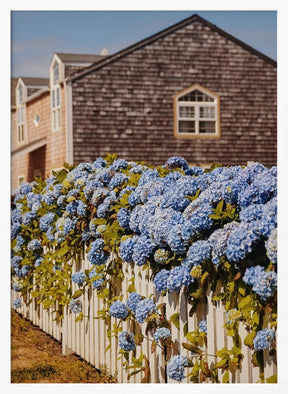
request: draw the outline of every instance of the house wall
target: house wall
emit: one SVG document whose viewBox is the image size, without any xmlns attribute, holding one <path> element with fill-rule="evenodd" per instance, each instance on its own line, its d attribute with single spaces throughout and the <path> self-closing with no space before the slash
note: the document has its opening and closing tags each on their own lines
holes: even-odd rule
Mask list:
<svg viewBox="0 0 288 394">
<path fill-rule="evenodd" d="M 119 157 L 131 160 L 143 160 L 155 164 L 162 164 L 169 156 L 176 155 L 184 156 L 190 163 L 219 163 L 226 165 L 245 164 L 249 161 L 259 161 L 268 166 L 276 164 L 277 156 L 277 72 L 276 67 L 205 25 L 197 21 L 138 50 L 73 82 L 73 129 L 74 159 L 76 163 L 93 160 L 108 153 L 118 153 Z M 173 95 L 197 83 L 220 96 L 221 132 L 221 139 L 178 139 L 174 138 L 173 111 Z"/>
<path fill-rule="evenodd" d="M 11 123 L 12 129 L 12 152 L 18 148 L 23 147 L 46 137 L 47 141 L 44 149 L 38 149 L 29 153 L 20 154 L 13 158 L 13 153 L 11 166 L 12 178 L 11 186 L 14 191 L 18 186 L 18 177 L 24 175 L 26 181 L 32 181 L 35 174 L 39 176 L 39 169 L 41 169 L 41 175 L 45 177 L 51 175 L 51 170 L 62 167 L 66 157 L 66 119 L 65 96 L 65 92 L 63 87 L 61 87 L 61 130 L 57 131 L 52 131 L 51 122 L 51 99 L 49 91 L 34 100 L 26 103 L 26 139 L 25 143 L 21 145 L 17 143 L 17 126 L 16 111 L 12 115 Z M 40 116 L 40 121 L 37 128 L 33 121 L 37 112 Z"/>
</svg>

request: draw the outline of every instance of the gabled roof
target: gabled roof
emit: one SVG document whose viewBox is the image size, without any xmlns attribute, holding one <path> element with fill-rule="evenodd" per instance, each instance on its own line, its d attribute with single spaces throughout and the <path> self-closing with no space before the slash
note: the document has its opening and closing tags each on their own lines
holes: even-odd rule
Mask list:
<svg viewBox="0 0 288 394">
<path fill-rule="evenodd" d="M 16 80 L 21 79 L 26 86 L 31 86 L 35 87 L 37 86 L 44 87 L 49 86 L 49 79 L 47 78 L 29 77 L 20 77 Z"/>
<path fill-rule="evenodd" d="M 16 87 L 18 80 L 18 78 L 11 78 L 11 91 L 10 89 L 11 95 L 11 106 L 15 106 L 16 104 Z"/>
<path fill-rule="evenodd" d="M 195 22 L 199 22 L 210 28 L 226 38 L 240 46 L 244 49 L 254 54 L 273 66 L 277 67 L 277 62 L 246 44 L 233 36 L 204 19 L 197 14 L 193 14 L 192 16 L 185 19 L 161 31 L 126 48 L 89 66 L 79 71 L 74 72 L 67 76 L 66 80 L 75 80 L 80 78 L 86 75 L 91 72 L 101 68 L 118 60 L 137 50 L 146 46 L 166 36 Z"/>
<path fill-rule="evenodd" d="M 60 58 L 63 63 L 94 63 L 108 56 L 102 55 L 87 54 L 71 53 L 56 53 L 56 55 Z"/>
</svg>

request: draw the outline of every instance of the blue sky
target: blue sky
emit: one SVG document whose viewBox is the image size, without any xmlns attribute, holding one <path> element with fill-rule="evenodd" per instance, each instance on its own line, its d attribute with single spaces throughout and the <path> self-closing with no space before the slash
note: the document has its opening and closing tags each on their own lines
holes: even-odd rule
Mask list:
<svg viewBox="0 0 288 394">
<path fill-rule="evenodd" d="M 90 53 L 99 54 L 103 48 L 108 49 L 109 55 L 128 46 L 192 15 L 195 11 L 188 11 L 11 11 L 11 68 L 13 77 L 23 76 L 48 77 L 49 65 L 54 52 Z M 268 56 L 276 60 L 277 56 L 277 11 L 196 11 L 197 14 Z"/>
</svg>

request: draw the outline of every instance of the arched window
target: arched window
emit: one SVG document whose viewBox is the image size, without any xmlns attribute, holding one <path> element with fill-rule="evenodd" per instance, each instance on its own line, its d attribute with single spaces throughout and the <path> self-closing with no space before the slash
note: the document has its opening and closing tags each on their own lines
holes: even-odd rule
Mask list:
<svg viewBox="0 0 288 394">
<path fill-rule="evenodd" d="M 174 97 L 174 133 L 176 138 L 219 138 L 220 136 L 219 96 L 204 88 L 197 84 L 196 84 L 178 93 Z"/>
</svg>

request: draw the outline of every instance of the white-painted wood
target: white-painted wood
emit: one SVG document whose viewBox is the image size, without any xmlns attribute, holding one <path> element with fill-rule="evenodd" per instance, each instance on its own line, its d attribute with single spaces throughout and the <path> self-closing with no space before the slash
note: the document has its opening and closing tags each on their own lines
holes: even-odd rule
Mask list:
<svg viewBox="0 0 288 394">
<path fill-rule="evenodd" d="M 98 316 L 97 311 L 108 307 L 103 300 L 97 297 L 97 290 L 86 288 L 85 293 L 82 297 L 84 317 L 82 322 L 75 322 L 77 315 L 71 312 L 67 305 L 64 309 L 64 316 L 62 322 L 55 321 L 56 314 L 37 303 L 38 299 L 32 299 L 31 303 L 26 304 L 24 300 L 29 301 L 29 294 L 27 300 L 15 291 L 11 291 L 11 307 L 28 319 L 43 330 L 62 342 L 62 348 L 64 355 L 71 351 L 81 356 L 97 368 L 101 369 L 107 366 L 107 372 L 116 377 L 119 383 L 140 383 L 144 376 L 143 372 L 133 376 L 128 381 L 127 376 L 132 370 L 126 372 L 123 366 L 123 356 L 119 359 L 118 337 L 111 338 L 111 348 L 105 352 L 109 342 L 106 336 L 107 332 L 115 324 L 122 326 L 123 330 L 137 334 L 141 332 L 146 336 L 145 331 L 146 323 L 141 325 L 128 321 L 120 322 L 119 319 L 111 318 L 111 325 L 107 326 L 102 319 L 93 319 Z M 206 349 L 208 364 L 220 361 L 215 357 L 216 351 L 226 347 L 231 350 L 233 343 L 233 338 L 227 336 L 224 328 L 226 312 L 221 301 L 212 302 L 213 295 L 211 291 L 207 291 L 207 304 L 203 301 L 197 308 L 196 313 L 189 317 L 189 312 L 191 308 L 187 301 L 187 294 L 182 290 L 179 294 L 169 293 L 164 296 L 157 292 L 149 277 L 150 272 L 132 264 L 123 264 L 124 281 L 117 284 L 117 294 L 123 296 L 123 302 L 126 302 L 129 294 L 127 289 L 131 283 L 130 279 L 134 277 L 136 292 L 147 298 L 151 297 L 156 304 L 165 303 L 166 307 L 166 316 L 168 321 L 174 313 L 179 313 L 180 330 L 172 324 L 171 329 L 173 339 L 176 345 L 170 357 L 181 351 L 182 355 L 190 356 L 190 352 L 182 348 L 181 343 L 187 342 L 183 330 L 186 323 L 188 332 L 196 330 L 200 320 L 207 319 L 207 344 Z M 151 353 L 152 335 L 148 333 L 148 337 L 143 340 L 142 346 L 137 346 L 135 351 L 130 353 L 130 359 L 133 355 L 138 358 L 142 352 L 149 357 L 151 379 L 151 383 L 165 383 L 165 361 L 163 352 L 158 346 L 153 354 Z M 252 352 L 244 343 L 244 339 L 247 334 L 244 324 L 239 322 L 239 330 L 244 358 L 242 362 L 241 370 L 236 370 L 229 374 L 229 383 L 254 383 L 259 382 L 259 368 L 253 367 L 251 362 Z M 277 373 L 277 363 L 276 356 L 270 356 L 268 350 L 264 350 L 264 375 L 265 379 Z M 86 269 L 90 267 L 86 257 L 73 262 L 73 272 Z M 22 307 L 16 309 L 13 304 L 19 296 L 22 301 Z M 72 283 L 72 294 L 80 287 Z M 265 326 L 269 326 L 268 316 L 264 321 Z M 219 370 L 219 378 L 222 383 L 222 374 Z M 189 383 L 188 377 L 181 383 Z M 178 383 L 168 378 L 169 383 Z"/>
</svg>

